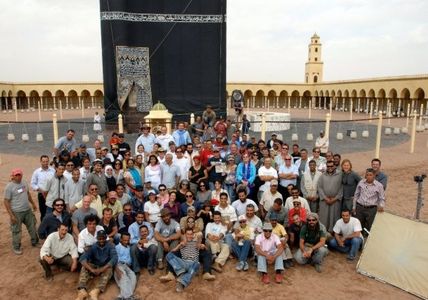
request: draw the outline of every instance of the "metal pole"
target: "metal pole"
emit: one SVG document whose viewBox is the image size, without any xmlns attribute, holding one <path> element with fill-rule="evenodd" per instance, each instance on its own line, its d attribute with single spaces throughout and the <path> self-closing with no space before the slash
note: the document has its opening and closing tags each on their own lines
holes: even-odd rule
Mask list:
<svg viewBox="0 0 428 300">
<path fill-rule="evenodd" d="M 262 113 L 261 118 L 261 139 L 264 140 L 265 140 L 266 134 L 266 117 L 265 113 Z"/>
<path fill-rule="evenodd" d="M 308 118 L 311 119 L 311 114 L 312 104 L 312 100 L 309 100 L 309 105 L 308 110 L 309 108 L 308 114 Z"/>
<path fill-rule="evenodd" d="M 415 144 L 416 130 L 416 124 L 417 114 L 416 109 L 413 114 L 412 127 L 411 136 L 410 153 L 414 153 Z"/>
<path fill-rule="evenodd" d="M 379 115 L 377 131 L 376 142 L 375 154 L 375 158 L 380 158 L 380 147 L 381 143 L 382 125 L 382 114 L 380 113 Z"/>
<path fill-rule="evenodd" d="M 54 141 L 54 145 L 56 145 L 58 141 L 58 127 L 57 120 L 57 116 L 54 112 L 53 117 L 53 129 Z"/>
<path fill-rule="evenodd" d="M 350 120 L 353 120 L 353 102 L 351 98 L 350 105 Z"/>
<path fill-rule="evenodd" d="M 329 139 L 330 124 L 331 116 L 328 112 L 326 115 L 325 131 L 325 135 L 327 139 L 328 141 Z"/>
<path fill-rule="evenodd" d="M 427 175 L 423 174 L 419 176 L 415 176 L 414 179 L 417 182 L 418 186 L 418 191 L 417 202 L 415 218 L 418 220 L 420 219 L 420 211 L 423 205 L 424 205 L 423 188 L 423 182 Z"/>
<path fill-rule="evenodd" d="M 40 122 L 42 120 L 41 113 L 41 102 L 39 99 L 38 104 L 38 116 Z"/>
</svg>

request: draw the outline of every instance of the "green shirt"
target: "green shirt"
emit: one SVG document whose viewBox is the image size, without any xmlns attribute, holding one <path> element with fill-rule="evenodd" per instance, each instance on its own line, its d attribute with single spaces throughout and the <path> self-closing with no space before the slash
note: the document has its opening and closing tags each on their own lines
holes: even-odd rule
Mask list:
<svg viewBox="0 0 428 300">
<path fill-rule="evenodd" d="M 303 225 L 301 230 L 300 233 L 300 239 L 304 239 L 305 243 L 308 243 L 313 245 L 317 244 L 320 240 L 321 237 L 326 237 L 326 229 L 324 225 L 320 224 L 320 228 L 318 231 L 314 230 L 308 230 L 308 226 L 306 224 L 304 225 Z"/>
</svg>

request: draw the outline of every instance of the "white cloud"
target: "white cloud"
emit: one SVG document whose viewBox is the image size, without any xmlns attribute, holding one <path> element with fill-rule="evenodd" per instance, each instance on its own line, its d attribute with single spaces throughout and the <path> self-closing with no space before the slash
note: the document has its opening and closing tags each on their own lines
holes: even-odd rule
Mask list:
<svg viewBox="0 0 428 300">
<path fill-rule="evenodd" d="M 392 75 L 427 73 L 428 59 L 428 26 L 424 16 L 428 9 L 428 1 L 420 0 L 346 0 L 308 0 L 302 1 L 280 0 L 229 0 L 227 20 L 227 81 L 302 82 L 310 36 L 317 31 L 323 44 L 324 80 L 333 80 Z M 0 0 L 0 81 L 102 81 L 102 66 L 99 9 L 98 1 L 78 0 L 28 0 L 12 1 Z"/>
</svg>

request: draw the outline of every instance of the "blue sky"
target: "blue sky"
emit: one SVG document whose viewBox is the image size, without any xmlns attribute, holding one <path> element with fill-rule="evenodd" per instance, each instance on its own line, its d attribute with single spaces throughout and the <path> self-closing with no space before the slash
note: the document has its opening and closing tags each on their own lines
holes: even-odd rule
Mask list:
<svg viewBox="0 0 428 300">
<path fill-rule="evenodd" d="M 290 1 L 286 0 L 229 0 L 227 18 L 227 81 L 278 82 L 303 82 L 308 43 L 311 35 L 315 32 L 320 35 L 323 46 L 322 57 L 324 64 L 324 81 L 428 73 L 428 22 L 425 15 L 428 10 L 428 1 L 420 0 L 317 0 Z M 99 9 L 98 0 L 28 0 L 12 1 L 0 0 L 0 81 L 102 81 L 102 72 Z"/>
</svg>

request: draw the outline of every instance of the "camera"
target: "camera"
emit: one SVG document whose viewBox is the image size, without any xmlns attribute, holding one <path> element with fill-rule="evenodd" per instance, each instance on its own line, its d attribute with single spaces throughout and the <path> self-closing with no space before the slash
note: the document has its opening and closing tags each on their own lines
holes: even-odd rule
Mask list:
<svg viewBox="0 0 428 300">
<path fill-rule="evenodd" d="M 427 176 L 426 174 L 421 174 L 423 175 L 414 176 L 414 181 L 417 182 L 423 182 L 424 180 Z"/>
</svg>

